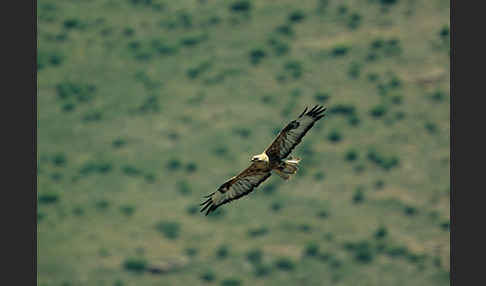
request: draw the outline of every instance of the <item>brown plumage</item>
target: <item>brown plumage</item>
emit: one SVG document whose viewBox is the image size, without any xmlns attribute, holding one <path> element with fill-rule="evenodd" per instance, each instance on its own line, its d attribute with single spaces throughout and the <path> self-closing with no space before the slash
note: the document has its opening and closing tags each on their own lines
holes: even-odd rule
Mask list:
<svg viewBox="0 0 486 286">
<path fill-rule="evenodd" d="M 286 159 L 295 147 L 318 120 L 322 118 L 326 109 L 322 106 L 316 106 L 307 112 L 307 107 L 297 119 L 292 121 L 283 128 L 271 144 L 267 147 L 263 153 L 256 155 L 251 158 L 252 164 L 238 175 L 233 177 L 220 186 L 216 191 L 203 198 L 207 198 L 201 205 L 203 207 L 200 212 L 206 211 L 206 215 L 212 212 L 222 205 L 237 199 L 250 193 L 264 181 L 274 172 L 281 177 L 286 180 L 298 170 L 297 166 L 300 161 L 298 158 L 292 159 Z"/>
</svg>

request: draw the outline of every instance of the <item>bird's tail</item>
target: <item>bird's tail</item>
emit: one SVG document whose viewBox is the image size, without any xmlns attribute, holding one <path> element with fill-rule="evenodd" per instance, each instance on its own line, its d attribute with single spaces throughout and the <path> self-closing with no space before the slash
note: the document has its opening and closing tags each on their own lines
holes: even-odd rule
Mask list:
<svg viewBox="0 0 486 286">
<path fill-rule="evenodd" d="M 285 180 L 287 180 L 291 177 L 289 176 L 292 175 L 296 173 L 298 169 L 298 165 L 301 159 L 297 158 L 290 158 L 288 159 L 283 161 L 283 163 L 279 168 L 275 169 L 275 172 L 281 177 Z"/>
</svg>

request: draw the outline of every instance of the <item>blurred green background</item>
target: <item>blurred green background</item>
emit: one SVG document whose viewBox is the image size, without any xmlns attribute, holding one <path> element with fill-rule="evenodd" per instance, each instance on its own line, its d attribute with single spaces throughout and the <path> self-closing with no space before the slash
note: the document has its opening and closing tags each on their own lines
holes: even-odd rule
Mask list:
<svg viewBox="0 0 486 286">
<path fill-rule="evenodd" d="M 46 286 L 111 285 L 449 285 L 449 167 L 449 56 L 449 0 L 319 0 L 299 1 L 189 0 L 185 1 L 151 0 L 38 0 L 38 283 Z M 306 136 L 292 154 L 303 158 L 298 175 L 286 183 L 275 174 L 248 196 L 222 207 L 208 218 L 198 212 L 202 196 L 214 191 L 219 185 L 248 166 L 251 155 L 262 152 L 274 138 L 277 132 L 309 105 L 322 104 L 328 107 L 327 115 Z"/>
</svg>

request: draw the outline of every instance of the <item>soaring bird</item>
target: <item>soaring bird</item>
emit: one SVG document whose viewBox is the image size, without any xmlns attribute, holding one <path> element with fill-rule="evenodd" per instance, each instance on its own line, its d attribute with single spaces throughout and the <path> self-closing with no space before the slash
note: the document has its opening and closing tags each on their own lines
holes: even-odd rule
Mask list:
<svg viewBox="0 0 486 286">
<path fill-rule="evenodd" d="M 325 116 L 324 112 L 326 108 L 317 105 L 307 112 L 307 106 L 296 120 L 291 121 L 282 129 L 272 143 L 267 147 L 263 153 L 251 157 L 251 165 L 239 174 L 231 178 L 223 184 L 214 192 L 204 197 L 207 200 L 200 204 L 202 207 L 201 212 L 206 211 L 206 216 L 222 205 L 242 197 L 250 193 L 264 181 L 274 172 L 285 180 L 289 180 L 290 176 L 296 173 L 300 159 L 298 158 L 292 158 L 286 159 L 295 147 L 318 120 Z"/>
</svg>

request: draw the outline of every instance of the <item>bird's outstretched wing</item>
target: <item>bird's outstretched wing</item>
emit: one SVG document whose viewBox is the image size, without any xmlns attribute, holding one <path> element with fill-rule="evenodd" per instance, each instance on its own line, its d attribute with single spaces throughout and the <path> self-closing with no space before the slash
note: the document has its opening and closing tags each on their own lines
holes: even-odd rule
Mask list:
<svg viewBox="0 0 486 286">
<path fill-rule="evenodd" d="M 295 147 L 297 145 L 301 142 L 301 140 L 307 132 L 314 124 L 318 120 L 326 115 L 322 113 L 327 109 L 322 106 L 315 105 L 311 110 L 307 112 L 307 106 L 304 111 L 297 119 L 292 121 L 280 131 L 276 138 L 265 151 L 270 160 L 281 160 L 287 157 Z"/>
<path fill-rule="evenodd" d="M 262 167 L 262 165 L 255 162 L 238 175 L 230 179 L 219 187 L 218 190 L 206 196 L 207 200 L 201 204 L 202 208 L 201 213 L 207 209 L 206 214 L 207 215 L 215 210 L 220 206 L 224 204 L 237 199 L 250 193 L 271 175 L 271 170 L 266 167 Z"/>
</svg>

